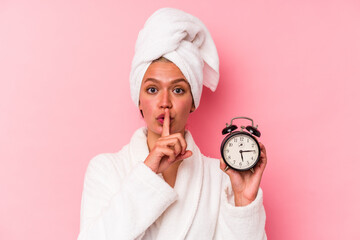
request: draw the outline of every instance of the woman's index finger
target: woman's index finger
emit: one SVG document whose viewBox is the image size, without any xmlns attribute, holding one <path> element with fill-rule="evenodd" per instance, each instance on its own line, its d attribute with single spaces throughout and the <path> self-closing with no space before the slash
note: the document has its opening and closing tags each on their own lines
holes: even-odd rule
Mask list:
<svg viewBox="0 0 360 240">
<path fill-rule="evenodd" d="M 165 114 L 163 124 L 162 133 L 161 137 L 168 136 L 170 135 L 170 121 L 169 110 L 167 107 L 165 110 Z"/>
</svg>

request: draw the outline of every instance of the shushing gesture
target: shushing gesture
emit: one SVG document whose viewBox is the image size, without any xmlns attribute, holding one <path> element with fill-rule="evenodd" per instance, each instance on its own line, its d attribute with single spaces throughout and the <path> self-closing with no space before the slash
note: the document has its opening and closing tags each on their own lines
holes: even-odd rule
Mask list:
<svg viewBox="0 0 360 240">
<path fill-rule="evenodd" d="M 186 150 L 187 144 L 185 140 L 183 134 L 179 133 L 170 134 L 170 116 L 169 109 L 165 107 L 165 112 L 163 125 L 161 137 L 157 139 L 157 140 L 153 148 L 144 162 L 150 169 L 156 173 L 163 173 L 167 169 L 174 163 L 190 157 L 192 154 L 191 150 Z"/>
</svg>

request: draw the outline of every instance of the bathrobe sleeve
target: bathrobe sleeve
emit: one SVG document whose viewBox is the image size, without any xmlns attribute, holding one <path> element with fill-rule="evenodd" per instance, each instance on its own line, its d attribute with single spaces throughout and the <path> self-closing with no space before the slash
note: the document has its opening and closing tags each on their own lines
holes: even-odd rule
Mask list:
<svg viewBox="0 0 360 240">
<path fill-rule="evenodd" d="M 122 177 L 121 183 L 118 183 L 119 179 L 119 169 L 115 168 L 113 162 L 103 154 L 100 154 L 91 160 L 85 173 L 84 186 L 82 195 L 81 206 L 80 232 L 78 236 L 78 240 L 139 239 L 143 236 L 146 230 L 177 198 L 177 194 L 169 185 L 142 162 L 137 163 L 126 175 Z"/>
<path fill-rule="evenodd" d="M 266 216 L 263 204 L 263 193 L 261 188 L 259 188 L 257 196 L 254 201 L 247 205 L 241 207 L 235 206 L 234 199 L 234 194 L 232 190 L 231 183 L 228 176 L 224 174 L 223 181 L 223 185 L 219 212 L 219 216 L 215 232 L 215 239 L 225 239 L 229 240 L 233 239 L 242 240 L 244 239 L 249 240 L 266 240 L 267 238 L 265 230 L 265 224 Z"/>
</svg>

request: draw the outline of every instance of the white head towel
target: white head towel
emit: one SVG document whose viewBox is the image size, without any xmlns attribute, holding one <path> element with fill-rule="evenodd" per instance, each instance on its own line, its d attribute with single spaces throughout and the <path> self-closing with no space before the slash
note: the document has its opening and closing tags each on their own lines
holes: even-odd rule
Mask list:
<svg viewBox="0 0 360 240">
<path fill-rule="evenodd" d="M 194 100 L 195 107 L 197 108 L 200 101 L 203 84 L 215 92 L 219 79 L 219 59 L 215 44 L 206 26 L 197 18 L 183 11 L 172 8 L 163 8 L 158 10 L 149 17 L 143 28 L 139 33 L 136 43 L 135 50 L 135 55 L 132 62 L 130 78 L 131 97 L 138 108 L 139 102 L 139 97 L 142 80 L 145 73 L 152 61 L 162 56 L 173 62 L 181 71 L 189 83 Z"/>
</svg>

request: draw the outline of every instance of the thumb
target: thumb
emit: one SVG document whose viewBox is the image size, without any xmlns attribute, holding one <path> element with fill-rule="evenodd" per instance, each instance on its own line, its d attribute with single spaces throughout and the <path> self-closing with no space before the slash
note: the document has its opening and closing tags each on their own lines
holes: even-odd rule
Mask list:
<svg viewBox="0 0 360 240">
<path fill-rule="evenodd" d="M 187 151 L 183 154 L 179 154 L 175 160 L 175 161 L 180 160 L 182 160 L 188 158 L 193 155 L 192 151 L 188 150 L 185 150 Z"/>
</svg>

